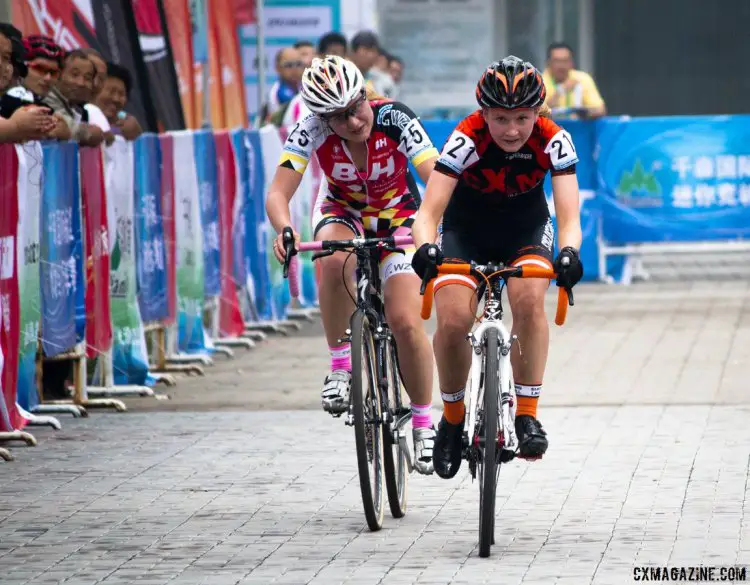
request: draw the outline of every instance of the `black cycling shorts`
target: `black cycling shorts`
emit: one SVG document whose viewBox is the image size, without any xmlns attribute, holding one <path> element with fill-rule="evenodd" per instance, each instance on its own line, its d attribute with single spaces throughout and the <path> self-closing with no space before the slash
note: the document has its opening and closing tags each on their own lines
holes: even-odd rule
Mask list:
<svg viewBox="0 0 750 585">
<path fill-rule="evenodd" d="M 443 253 L 445 263 L 454 262 L 474 262 L 480 264 L 492 262 L 515 266 L 534 265 L 551 269 L 553 260 L 554 230 L 551 218 L 547 217 L 543 221 L 524 226 L 498 228 L 491 236 L 465 229 L 460 232 L 452 229 L 444 230 L 439 239 L 439 245 Z M 473 277 L 464 275 L 441 275 L 436 279 L 434 291 L 449 284 L 461 284 L 473 289 L 477 289 L 477 282 Z"/>
</svg>

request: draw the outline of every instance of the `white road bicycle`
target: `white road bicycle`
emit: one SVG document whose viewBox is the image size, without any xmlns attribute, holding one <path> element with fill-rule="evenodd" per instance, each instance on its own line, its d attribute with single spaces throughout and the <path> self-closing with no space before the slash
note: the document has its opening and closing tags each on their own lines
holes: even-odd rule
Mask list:
<svg viewBox="0 0 750 585">
<path fill-rule="evenodd" d="M 502 291 L 510 277 L 517 277 L 555 279 L 556 275 L 553 270 L 535 266 L 507 267 L 502 264 L 447 264 L 438 265 L 438 274 L 455 274 L 470 275 L 485 283 L 477 292 L 484 297 L 483 314 L 467 337 L 472 349 L 472 361 L 466 389 L 467 403 L 462 457 L 467 460 L 472 478 L 478 478 L 480 493 L 479 538 L 479 557 L 488 557 L 494 540 L 496 488 L 501 464 L 509 462 L 516 456 L 519 445 L 515 429 L 516 396 L 509 352 L 518 338 L 511 334 L 503 323 Z M 563 325 L 566 315 L 568 303 L 573 304 L 572 293 L 560 287 L 555 323 Z M 423 282 L 423 295 L 422 319 L 429 319 L 431 313 L 434 281 Z"/>
</svg>

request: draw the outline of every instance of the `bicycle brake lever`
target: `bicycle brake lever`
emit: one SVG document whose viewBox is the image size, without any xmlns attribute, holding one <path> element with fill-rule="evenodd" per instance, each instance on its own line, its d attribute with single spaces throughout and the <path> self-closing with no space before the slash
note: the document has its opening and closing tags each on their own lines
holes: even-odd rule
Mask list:
<svg viewBox="0 0 750 585">
<path fill-rule="evenodd" d="M 314 261 L 324 257 L 332 255 L 335 252 L 332 250 L 325 250 L 320 252 L 316 253 L 312 256 L 312 261 Z"/>
<path fill-rule="evenodd" d="M 420 289 L 420 295 L 424 295 L 428 284 L 430 279 L 426 278 L 425 277 L 422 281 Z"/>
<path fill-rule="evenodd" d="M 573 295 L 572 288 L 566 288 L 566 290 L 568 297 L 569 306 L 574 306 L 574 299 Z"/>
</svg>

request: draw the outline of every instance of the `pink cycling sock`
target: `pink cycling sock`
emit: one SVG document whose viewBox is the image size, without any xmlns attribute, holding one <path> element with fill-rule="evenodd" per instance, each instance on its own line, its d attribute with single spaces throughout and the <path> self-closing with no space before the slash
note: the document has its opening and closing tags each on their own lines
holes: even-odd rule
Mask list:
<svg viewBox="0 0 750 585">
<path fill-rule="evenodd" d="M 412 420 L 412 428 L 430 428 L 433 426 L 431 412 L 431 404 L 419 405 L 412 402 L 411 404 Z"/>
<path fill-rule="evenodd" d="M 347 343 L 340 346 L 329 346 L 329 349 L 331 357 L 331 370 L 344 370 L 350 372 L 352 371 L 351 360 L 351 345 Z"/>
</svg>

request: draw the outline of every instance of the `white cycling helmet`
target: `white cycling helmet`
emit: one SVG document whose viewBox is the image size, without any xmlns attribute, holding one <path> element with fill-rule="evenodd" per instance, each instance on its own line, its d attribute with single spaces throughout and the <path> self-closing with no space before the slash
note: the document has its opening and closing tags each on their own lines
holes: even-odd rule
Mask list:
<svg viewBox="0 0 750 585">
<path fill-rule="evenodd" d="M 314 58 L 310 66 L 305 69 L 302 78 L 301 98 L 307 106 L 314 114 L 325 114 L 346 107 L 364 91 L 364 79 L 360 71 L 353 62 L 337 56 L 327 56 L 323 58 Z"/>
</svg>

